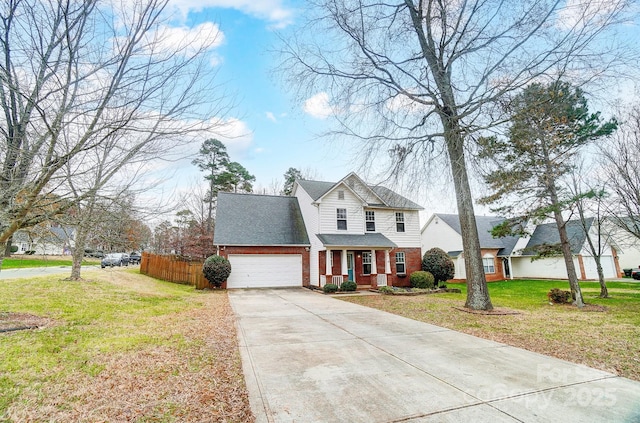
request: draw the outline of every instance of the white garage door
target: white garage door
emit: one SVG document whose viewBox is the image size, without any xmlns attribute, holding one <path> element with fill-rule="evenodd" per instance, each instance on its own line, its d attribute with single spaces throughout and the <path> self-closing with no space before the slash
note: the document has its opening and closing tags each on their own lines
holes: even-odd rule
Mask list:
<svg viewBox="0 0 640 423">
<path fill-rule="evenodd" d="M 227 257 L 232 267 L 231 273 L 227 281 L 227 288 L 249 288 L 272 287 L 285 287 L 302 286 L 302 256 L 298 254 L 231 254 Z"/>
</svg>

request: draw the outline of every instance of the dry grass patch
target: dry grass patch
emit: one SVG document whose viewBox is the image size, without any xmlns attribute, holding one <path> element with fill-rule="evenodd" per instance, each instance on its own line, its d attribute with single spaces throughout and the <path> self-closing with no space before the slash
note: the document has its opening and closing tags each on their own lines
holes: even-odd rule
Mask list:
<svg viewBox="0 0 640 423">
<path fill-rule="evenodd" d="M 613 299 L 599 299 L 594 296 L 597 291 L 593 283 L 582 283 L 586 300 L 594 305 L 583 312 L 572 306 L 550 305 L 545 297 L 550 287 L 563 286 L 563 282 L 537 281 L 514 281 L 489 284 L 490 294 L 495 307 L 518 311 L 520 314 L 477 314 L 462 312 L 457 309 L 463 307 L 466 296 L 464 289 L 462 294 L 443 294 L 436 296 L 400 297 L 396 296 L 352 297 L 345 300 L 455 330 L 600 369 L 640 381 L 640 284 L 611 283 Z"/>
<path fill-rule="evenodd" d="M 129 422 L 253 422 L 255 417 L 251 414 L 238 350 L 234 319 L 226 292 L 195 292 L 193 288 L 161 282 L 125 270 L 91 275 L 92 282 L 74 282 L 48 281 L 43 284 L 65 291 L 69 284 L 77 295 L 68 301 L 82 301 L 102 307 L 101 313 L 80 316 L 82 307 L 52 310 L 64 323 L 52 333 L 47 329 L 0 337 L 0 353 L 16 354 L 16 349 L 8 346 L 11 342 L 19 344 L 25 349 L 30 341 L 37 346 L 33 352 L 23 351 L 27 356 L 23 362 L 14 355 L 10 363 L 0 364 L 1 374 L 6 372 L 15 386 L 11 392 L 0 393 L 0 421 Z M 48 352 L 52 359 L 41 362 L 40 368 L 34 368 L 35 363 Z M 41 338 L 54 338 L 58 341 L 52 347 Z M 21 288 L 17 280 L 14 288 Z"/>
</svg>

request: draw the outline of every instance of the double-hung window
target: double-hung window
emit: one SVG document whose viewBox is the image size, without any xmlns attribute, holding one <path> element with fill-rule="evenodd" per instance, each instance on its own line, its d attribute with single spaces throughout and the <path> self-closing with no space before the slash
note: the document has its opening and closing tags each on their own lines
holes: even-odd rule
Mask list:
<svg viewBox="0 0 640 423">
<path fill-rule="evenodd" d="M 483 265 L 485 274 L 491 274 L 495 273 L 494 258 L 491 256 L 485 256 L 487 257 L 483 257 Z"/>
<path fill-rule="evenodd" d="M 372 260 L 371 256 L 371 252 L 364 252 L 363 251 L 362 256 L 363 274 L 368 275 L 372 274 L 371 273 L 372 265 L 371 260 Z"/>
<path fill-rule="evenodd" d="M 403 252 L 396 252 L 395 256 L 396 268 L 396 273 L 399 274 L 404 274 L 406 273 L 405 262 L 405 253 Z"/>
<path fill-rule="evenodd" d="M 396 219 L 396 232 L 405 232 L 405 222 L 404 213 L 402 212 L 397 212 L 395 213 Z"/>
<path fill-rule="evenodd" d="M 344 208 L 337 208 L 337 229 L 340 230 L 347 230 L 347 210 Z"/>
<path fill-rule="evenodd" d="M 365 215 L 366 229 L 367 232 L 375 232 L 375 212 L 373 211 L 365 211 Z"/>
</svg>

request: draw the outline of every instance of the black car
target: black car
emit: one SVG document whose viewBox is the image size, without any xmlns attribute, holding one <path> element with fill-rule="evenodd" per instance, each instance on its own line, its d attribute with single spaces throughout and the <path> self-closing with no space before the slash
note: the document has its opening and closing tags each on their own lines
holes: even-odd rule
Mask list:
<svg viewBox="0 0 640 423">
<path fill-rule="evenodd" d="M 137 252 L 131 252 L 131 254 L 129 256 L 129 263 L 136 264 L 140 264 L 141 260 L 141 254 Z"/>
<path fill-rule="evenodd" d="M 631 277 L 636 280 L 640 280 L 640 268 L 636 268 L 631 271 Z"/>
<path fill-rule="evenodd" d="M 101 264 L 101 268 L 119 266 L 128 266 L 129 260 L 127 254 L 121 253 L 109 253 L 102 259 Z"/>
</svg>

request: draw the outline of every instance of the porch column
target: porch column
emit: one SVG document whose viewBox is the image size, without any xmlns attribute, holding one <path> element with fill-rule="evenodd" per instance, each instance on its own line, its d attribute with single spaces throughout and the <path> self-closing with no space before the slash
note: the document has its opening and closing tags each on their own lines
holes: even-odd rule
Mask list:
<svg viewBox="0 0 640 423">
<path fill-rule="evenodd" d="M 348 276 L 347 257 L 347 251 L 348 250 L 345 249 L 341 250 L 341 274 L 344 276 Z"/>
<path fill-rule="evenodd" d="M 332 274 L 332 264 L 331 266 L 332 260 L 332 250 L 328 249 L 326 251 L 325 263 L 326 261 L 325 270 L 325 275 L 331 276 Z"/>
<path fill-rule="evenodd" d="M 377 275 L 377 267 L 376 256 L 376 252 L 375 250 L 371 250 L 371 274 L 373 275 Z"/>
<path fill-rule="evenodd" d="M 513 280 L 514 278 L 514 273 L 512 263 L 512 257 L 510 254 L 508 257 L 508 261 L 510 276 L 510 280 Z"/>
<path fill-rule="evenodd" d="M 390 256 L 389 251 L 390 250 L 384 250 L 385 268 L 385 273 L 387 274 L 391 274 Z"/>
</svg>

